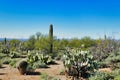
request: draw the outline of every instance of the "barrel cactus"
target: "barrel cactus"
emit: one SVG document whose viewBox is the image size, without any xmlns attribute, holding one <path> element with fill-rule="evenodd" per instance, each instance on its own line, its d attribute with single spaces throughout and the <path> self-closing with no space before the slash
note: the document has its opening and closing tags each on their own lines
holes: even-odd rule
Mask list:
<svg viewBox="0 0 120 80">
<path fill-rule="evenodd" d="M 26 61 L 22 60 L 20 61 L 16 64 L 16 68 L 19 70 L 20 74 L 24 75 L 27 71 L 26 68 L 27 70 L 28 63 Z"/>
</svg>

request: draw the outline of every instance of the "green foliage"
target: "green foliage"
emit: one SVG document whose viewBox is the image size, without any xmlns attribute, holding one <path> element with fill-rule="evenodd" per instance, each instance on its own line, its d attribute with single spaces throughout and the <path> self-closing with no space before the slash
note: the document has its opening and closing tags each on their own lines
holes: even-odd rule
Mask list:
<svg viewBox="0 0 120 80">
<path fill-rule="evenodd" d="M 13 51 L 11 51 L 9 55 L 11 58 L 19 58 L 21 54 L 17 52 Z"/>
<path fill-rule="evenodd" d="M 61 69 L 60 73 L 58 74 L 62 75 L 65 75 L 65 69 Z"/>
<path fill-rule="evenodd" d="M 115 69 L 120 68 L 119 64 L 120 65 L 119 61 L 120 63 L 120 52 L 119 51 L 117 52 L 113 53 L 115 52 L 110 53 L 110 55 L 105 59 L 103 60 L 105 61 L 100 61 L 99 63 L 99 67 L 103 68 L 101 67 L 105 68 L 103 67 L 109 67 L 113 69 Z"/>
<path fill-rule="evenodd" d="M 53 77 L 46 74 L 47 73 L 42 73 L 40 76 L 40 80 L 60 80 L 58 79 Z"/>
<path fill-rule="evenodd" d="M 10 49 L 10 51 L 14 51 L 18 50 L 20 45 L 20 41 L 17 39 L 13 39 L 9 41 Z"/>
<path fill-rule="evenodd" d="M 16 68 L 16 66 L 17 60 L 11 60 L 9 64 L 11 67 Z"/>
<path fill-rule="evenodd" d="M 120 75 L 119 77 L 120 73 L 118 76 L 115 76 L 114 80 L 120 80 Z"/>
<path fill-rule="evenodd" d="M 7 48 L 3 48 L 2 51 L 2 53 L 7 54 L 11 53 L 9 52 L 11 51 Z"/>
<path fill-rule="evenodd" d="M 105 72 L 107 73 L 104 72 L 95 72 L 97 73 L 93 73 L 95 74 L 88 79 L 91 80 L 113 80 L 114 78 L 114 76 L 110 73 Z"/>
<path fill-rule="evenodd" d="M 39 68 L 47 68 L 48 67 L 47 64 L 46 64 L 42 62 L 41 64 L 41 61 L 36 61 L 38 62 L 34 62 L 33 67 L 34 69 Z"/>
<path fill-rule="evenodd" d="M 91 75 L 94 71 L 94 69 L 97 69 L 97 63 L 94 61 L 92 55 L 88 52 L 90 51 L 83 51 L 79 49 L 74 49 L 67 51 L 63 57 L 64 57 L 64 61 L 63 62 L 69 76 L 70 74 L 71 76 L 79 78 L 80 77 L 88 77 L 90 73 Z"/>
<path fill-rule="evenodd" d="M 112 71 L 112 73 L 114 76 L 114 80 L 120 80 L 120 69 L 114 69 L 116 70 Z"/>
<path fill-rule="evenodd" d="M 38 39 L 35 43 L 35 49 L 40 50 L 46 50 L 48 53 L 49 49 L 49 45 L 48 36 L 44 35 L 41 35 L 39 39 L 39 41 Z"/>
<path fill-rule="evenodd" d="M 3 57 L 5 58 L 1 58 L 3 59 L 1 60 L 3 64 L 9 64 L 11 62 L 11 58 L 9 57 Z"/>
<path fill-rule="evenodd" d="M 107 68 L 109 64 L 109 62 L 104 61 L 102 62 L 98 62 L 98 67 L 101 68 Z"/>
<path fill-rule="evenodd" d="M 106 39 L 104 40 L 99 40 L 99 41 L 96 46 L 94 46 L 91 48 L 90 49 L 91 53 L 95 56 L 93 56 L 95 60 L 96 59 L 99 61 L 103 61 L 112 53 L 114 53 L 118 51 L 118 47 L 120 46 L 116 45 L 118 43 L 111 39 Z"/>
<path fill-rule="evenodd" d="M 38 41 L 42 35 L 40 32 L 37 32 L 36 35 Z"/>
<path fill-rule="evenodd" d="M 26 41 L 23 45 L 26 50 L 31 50 L 35 49 L 35 44 L 36 40 L 35 35 L 31 35 L 33 36 L 29 36 L 31 37 L 27 40 L 29 41 Z"/>
<path fill-rule="evenodd" d="M 84 47 L 87 48 L 88 48 L 95 45 L 96 44 L 94 40 L 89 37 L 83 37 L 81 40 L 81 44 L 84 44 Z"/>
<path fill-rule="evenodd" d="M 1 59 L 7 56 L 6 54 L 0 53 L 0 59 Z"/>
<path fill-rule="evenodd" d="M 98 71 L 94 73 L 90 78 L 89 76 L 89 80 L 120 80 L 120 75 L 119 77 L 120 73 L 120 70 L 118 69 L 115 70 L 110 73 L 111 72 L 102 72 Z"/>
</svg>

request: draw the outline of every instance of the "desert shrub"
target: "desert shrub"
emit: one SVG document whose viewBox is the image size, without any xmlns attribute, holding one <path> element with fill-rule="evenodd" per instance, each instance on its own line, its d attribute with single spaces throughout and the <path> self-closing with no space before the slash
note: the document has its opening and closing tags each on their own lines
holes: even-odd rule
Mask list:
<svg viewBox="0 0 120 80">
<path fill-rule="evenodd" d="M 3 48 L 2 51 L 2 53 L 7 54 L 11 53 L 9 52 L 11 51 L 7 48 Z"/>
<path fill-rule="evenodd" d="M 9 64 L 11 67 L 16 68 L 16 66 L 17 60 L 11 60 Z"/>
<path fill-rule="evenodd" d="M 89 76 L 89 80 L 120 80 L 120 75 L 119 77 L 120 73 L 120 69 L 117 69 L 111 72 L 112 73 L 108 72 L 103 72 L 97 71 L 92 75 L 91 76 L 90 78 Z"/>
<path fill-rule="evenodd" d="M 34 72 L 35 69 L 37 69 L 33 67 L 33 65 L 28 63 L 28 65 L 26 69 L 27 72 Z"/>
<path fill-rule="evenodd" d="M 94 73 L 95 74 L 90 77 L 89 76 L 89 80 L 113 80 L 114 78 L 114 76 L 110 73 L 104 72 L 100 72 L 98 71 Z"/>
<path fill-rule="evenodd" d="M 40 75 L 41 79 L 42 80 L 49 80 L 50 77 L 45 73 L 43 73 Z"/>
<path fill-rule="evenodd" d="M 39 62 L 41 61 L 37 61 L 33 63 L 31 64 L 32 63 L 28 63 L 27 70 L 29 72 L 33 72 L 35 69 L 40 68 L 48 68 L 48 65 L 44 63 Z"/>
<path fill-rule="evenodd" d="M 112 71 L 113 76 L 114 74 L 114 79 L 117 78 L 118 79 L 119 78 L 119 80 L 120 80 L 120 73 L 120 69 L 116 69 Z M 118 76 L 119 76 L 119 77 L 118 77 Z"/>
<path fill-rule="evenodd" d="M 47 64 L 43 63 L 42 63 L 39 61 L 35 62 L 33 64 L 34 69 L 35 68 L 47 68 L 48 67 Z"/>
<path fill-rule="evenodd" d="M 9 55 L 11 58 L 19 58 L 20 57 L 20 53 L 13 51 L 11 51 Z"/>
<path fill-rule="evenodd" d="M 7 56 L 6 54 L 0 53 L 0 59 L 1 59 Z"/>
<path fill-rule="evenodd" d="M 120 62 L 120 52 L 119 51 L 115 53 L 112 53 L 105 59 L 112 63 L 115 63 Z"/>
<path fill-rule="evenodd" d="M 116 63 L 112 65 L 111 63 L 111 67 L 114 71 L 114 69 L 120 69 L 120 63 Z"/>
<path fill-rule="evenodd" d="M 47 73 L 42 73 L 40 76 L 40 80 L 60 80 L 58 79 L 53 77 L 46 74 Z"/>
<path fill-rule="evenodd" d="M 55 54 L 57 54 L 55 58 L 53 59 L 58 60 L 62 60 L 63 54 L 64 52 L 65 54 L 65 50 L 57 50 L 59 51 Z"/>
<path fill-rule="evenodd" d="M 110 62 L 104 62 L 106 61 L 102 62 L 98 62 L 98 67 L 101 68 L 107 68 L 109 63 Z"/>
<path fill-rule="evenodd" d="M 11 62 L 11 58 L 9 57 L 5 57 L 2 59 L 2 63 L 5 64 L 9 64 Z"/>
<path fill-rule="evenodd" d="M 120 75 L 119 77 L 120 73 L 118 76 L 115 76 L 114 80 L 120 80 Z"/>
<path fill-rule="evenodd" d="M 99 61 L 103 61 L 112 54 L 117 54 L 115 53 L 119 51 L 119 49 L 120 45 L 119 47 L 120 43 L 119 42 L 113 39 L 109 38 L 104 38 L 106 39 L 101 40 L 103 39 L 99 40 L 98 44 L 90 48 L 90 50 L 93 55 L 94 59 L 98 60 Z"/>
<path fill-rule="evenodd" d="M 58 74 L 62 75 L 65 75 L 65 69 L 61 69 L 60 73 Z"/>
<path fill-rule="evenodd" d="M 113 69 L 120 68 L 119 64 L 120 66 L 119 62 L 120 64 L 120 52 L 119 51 L 115 53 L 111 53 L 110 56 L 107 57 L 104 62 L 108 62 L 107 66 L 108 64 L 109 66 L 109 67 Z"/>
</svg>

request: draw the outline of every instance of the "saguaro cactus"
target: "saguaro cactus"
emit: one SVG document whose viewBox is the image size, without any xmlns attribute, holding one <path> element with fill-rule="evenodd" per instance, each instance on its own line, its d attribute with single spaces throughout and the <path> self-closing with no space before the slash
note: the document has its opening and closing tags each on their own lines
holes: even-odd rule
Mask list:
<svg viewBox="0 0 120 80">
<path fill-rule="evenodd" d="M 53 26 L 54 25 L 50 24 L 49 32 L 49 36 L 50 46 L 50 50 L 49 50 L 51 54 L 53 51 Z"/>
<path fill-rule="evenodd" d="M 6 47 L 7 41 L 6 37 L 5 36 L 4 43 Z"/>
</svg>

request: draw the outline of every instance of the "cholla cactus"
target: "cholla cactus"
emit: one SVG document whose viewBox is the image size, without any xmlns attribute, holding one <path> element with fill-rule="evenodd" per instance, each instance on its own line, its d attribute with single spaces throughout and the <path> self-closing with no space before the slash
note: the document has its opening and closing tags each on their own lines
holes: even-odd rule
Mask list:
<svg viewBox="0 0 120 80">
<path fill-rule="evenodd" d="M 94 69 L 97 69 L 97 64 L 94 60 L 93 62 L 93 58 L 92 55 L 90 55 L 89 51 L 83 51 L 79 49 L 73 49 L 71 50 L 66 52 L 64 56 L 63 55 L 64 59 L 64 63 L 63 61 L 65 68 L 65 69 L 67 73 L 69 76 L 73 76 L 74 79 L 73 80 L 75 79 L 76 80 L 76 77 L 78 79 L 80 77 L 88 77 L 93 71 L 94 73 Z M 85 76 L 86 75 L 88 76 Z"/>
<path fill-rule="evenodd" d="M 22 60 L 20 61 L 16 64 L 16 67 L 19 71 L 21 75 L 22 73 L 22 75 L 26 73 L 27 72 L 26 68 L 27 70 L 28 63 L 25 61 Z"/>
</svg>

